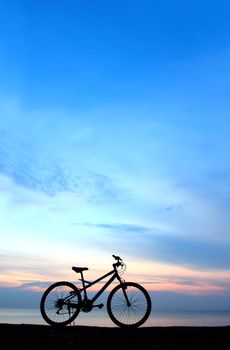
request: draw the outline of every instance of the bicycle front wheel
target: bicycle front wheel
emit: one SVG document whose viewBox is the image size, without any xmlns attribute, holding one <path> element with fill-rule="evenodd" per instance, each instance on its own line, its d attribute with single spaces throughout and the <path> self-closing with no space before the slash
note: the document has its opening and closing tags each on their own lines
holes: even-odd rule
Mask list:
<svg viewBox="0 0 230 350">
<path fill-rule="evenodd" d="M 67 282 L 57 282 L 49 287 L 45 292 L 42 297 L 40 304 L 40 308 L 41 314 L 44 319 L 48 324 L 53 325 L 66 325 L 72 322 L 78 315 L 80 310 L 81 298 L 80 292 L 74 284 Z"/>
<path fill-rule="evenodd" d="M 109 316 L 113 322 L 117 325 L 121 327 L 138 327 L 142 325 L 148 318 L 150 314 L 151 310 L 151 300 L 149 295 L 147 291 L 140 285 L 136 283 L 130 282 L 122 283 L 114 288 L 109 295 L 107 303 L 107 309 Z"/>
</svg>

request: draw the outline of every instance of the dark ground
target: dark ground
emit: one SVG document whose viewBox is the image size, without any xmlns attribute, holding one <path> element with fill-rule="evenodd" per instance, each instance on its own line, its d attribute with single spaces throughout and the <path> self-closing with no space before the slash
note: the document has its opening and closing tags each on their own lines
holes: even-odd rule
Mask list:
<svg viewBox="0 0 230 350">
<path fill-rule="evenodd" d="M 0 350 L 17 349 L 30 350 L 43 349 L 56 350 L 60 349 L 65 350 L 73 349 L 78 350 L 86 349 L 127 350 L 163 349 L 161 350 L 181 349 L 185 350 L 189 349 L 198 350 L 214 349 L 221 350 L 230 350 L 230 326 L 224 327 L 146 327 L 135 329 L 107 328 L 99 327 L 71 326 L 62 328 L 58 327 L 35 325 L 30 325 L 0 324 Z"/>
</svg>

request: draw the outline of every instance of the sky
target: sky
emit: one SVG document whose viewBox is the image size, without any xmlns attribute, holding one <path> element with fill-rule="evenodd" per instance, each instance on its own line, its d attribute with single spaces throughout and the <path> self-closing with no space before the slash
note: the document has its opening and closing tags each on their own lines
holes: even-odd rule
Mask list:
<svg viewBox="0 0 230 350">
<path fill-rule="evenodd" d="M 230 6 L 228 1 L 208 1 L 92 0 L 38 0 L 0 0 L 0 208 L 0 292 L 5 295 L 5 305 L 11 304 L 9 290 L 41 291 L 52 281 L 76 279 L 71 266 L 89 266 L 92 278 L 111 269 L 112 253 L 121 256 L 127 264 L 126 279 L 138 281 L 153 291 L 186 296 L 187 304 L 197 296 L 210 301 L 213 295 L 214 307 L 230 308 L 230 253 L 230 164 L 229 160 L 230 142 L 229 90 L 230 68 Z"/>
</svg>

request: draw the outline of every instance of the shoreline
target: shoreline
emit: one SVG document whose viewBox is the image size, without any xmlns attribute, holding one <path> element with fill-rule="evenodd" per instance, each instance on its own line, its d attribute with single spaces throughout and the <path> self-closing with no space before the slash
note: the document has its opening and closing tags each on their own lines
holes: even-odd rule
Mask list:
<svg viewBox="0 0 230 350">
<path fill-rule="evenodd" d="M 128 349 L 159 350 L 182 349 L 205 350 L 211 347 L 221 350 L 228 350 L 230 338 L 230 326 L 209 326 L 205 327 L 195 326 L 191 327 L 186 326 L 156 327 L 125 328 L 111 327 L 76 326 L 58 327 L 53 327 L 46 325 L 0 323 L 0 344 L 2 349 L 7 350 L 15 349 L 34 350 L 44 350 L 75 349 L 79 350 L 83 349 L 118 350 Z"/>
</svg>

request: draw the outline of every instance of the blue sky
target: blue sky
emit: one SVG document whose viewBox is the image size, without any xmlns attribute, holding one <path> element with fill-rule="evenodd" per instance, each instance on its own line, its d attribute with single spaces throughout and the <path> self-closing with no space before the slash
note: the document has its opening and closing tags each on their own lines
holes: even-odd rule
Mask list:
<svg viewBox="0 0 230 350">
<path fill-rule="evenodd" d="M 131 277 L 144 282 L 157 281 L 157 289 L 191 294 L 200 293 L 229 294 L 230 242 L 229 202 L 230 194 L 229 138 L 230 128 L 229 111 L 230 9 L 227 1 L 165 1 L 161 3 L 147 0 L 99 1 L 0 1 L 0 58 L 1 70 L 0 93 L 0 184 L 1 281 L 2 286 L 30 284 L 71 277 L 70 265 L 90 265 L 100 271 L 109 266 L 113 252 L 129 260 Z"/>
</svg>

